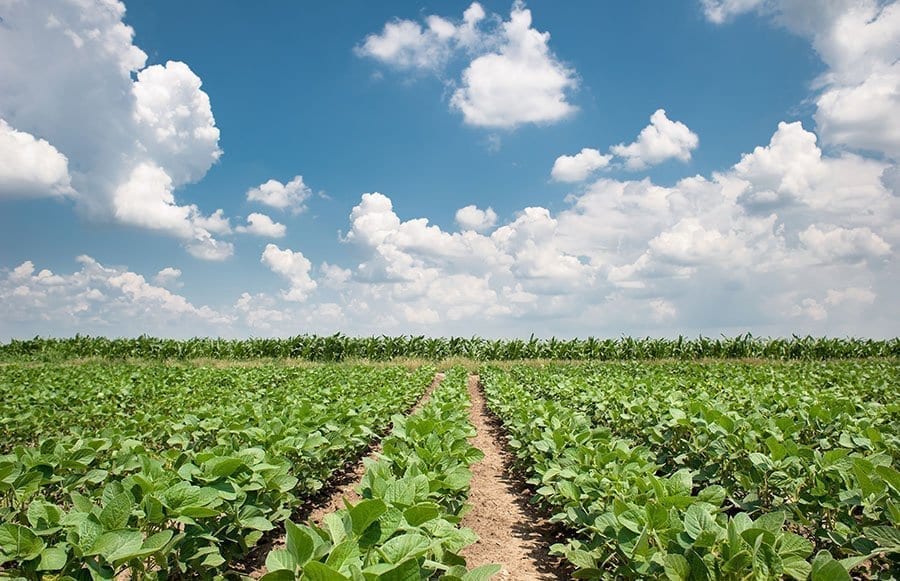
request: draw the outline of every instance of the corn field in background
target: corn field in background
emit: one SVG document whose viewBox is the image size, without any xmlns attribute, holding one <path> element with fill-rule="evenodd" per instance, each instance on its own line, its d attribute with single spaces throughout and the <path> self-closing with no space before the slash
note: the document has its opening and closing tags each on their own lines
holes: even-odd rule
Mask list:
<svg viewBox="0 0 900 581">
<path fill-rule="evenodd" d="M 528 339 L 490 339 L 475 337 L 432 338 L 424 336 L 402 336 L 356 337 L 337 334 L 329 336 L 302 335 L 286 338 L 233 339 L 197 338 L 182 340 L 165 339 L 146 336 L 113 339 L 77 335 L 72 338 L 39 338 L 0 343 L 0 360 L 31 360 L 42 361 L 87 358 L 123 359 L 128 358 L 185 360 L 204 358 L 233 360 L 268 358 L 290 358 L 312 361 L 330 362 L 358 359 L 387 362 L 397 358 L 414 358 L 436 360 L 458 357 L 484 361 L 535 359 L 577 360 L 621 360 L 731 358 L 793 359 L 812 360 L 900 356 L 900 337 L 884 340 L 821 337 L 759 338 L 749 334 L 717 338 L 632 338 L 540 339 L 533 336 Z"/>
</svg>

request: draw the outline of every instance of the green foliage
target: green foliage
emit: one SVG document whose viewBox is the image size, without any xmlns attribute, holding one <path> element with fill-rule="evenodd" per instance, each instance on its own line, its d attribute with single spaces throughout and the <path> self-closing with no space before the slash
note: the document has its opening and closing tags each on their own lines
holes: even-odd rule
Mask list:
<svg viewBox="0 0 900 581">
<path fill-rule="evenodd" d="M 62 360 L 76 358 L 124 359 L 129 358 L 187 360 L 201 358 L 227 359 L 289 358 L 330 362 L 356 359 L 387 361 L 400 357 L 436 360 L 459 357 L 484 361 L 530 359 L 601 360 L 642 360 L 667 358 L 689 360 L 708 358 L 748 358 L 821 360 L 873 357 L 900 357 L 900 339 L 881 340 L 825 337 L 757 338 L 749 334 L 722 338 L 679 338 L 557 339 L 528 339 L 494 340 L 476 337 L 433 338 L 422 336 L 351 337 L 338 334 L 330 336 L 301 335 L 283 339 L 257 339 L 233 340 L 210 338 L 175 340 L 144 336 L 128 339 L 79 336 L 65 339 L 41 338 L 14 340 L 0 346 L 0 360 Z"/>
<path fill-rule="evenodd" d="M 270 552 L 266 561 L 268 572 L 264 580 L 300 579 L 409 580 L 440 578 L 450 581 L 457 579 L 472 581 L 487 579 L 501 567 L 490 565 L 468 571 L 459 551 L 476 540 L 473 531 L 457 526 L 465 510 L 471 476 L 469 466 L 483 458 L 483 454 L 468 442 L 475 433 L 467 417 L 466 373 L 459 368 L 450 372 L 425 406 L 412 416 L 394 418 L 393 432 L 383 441 L 382 453 L 376 461 L 369 460 L 359 489 L 364 500 L 325 516 L 324 526 L 287 524 L 287 548 Z"/>
<path fill-rule="evenodd" d="M 764 579 L 849 579 L 848 571 L 866 567 L 872 577 L 898 575 L 900 492 L 897 467 L 900 437 L 896 396 L 900 369 L 889 361 L 784 364 L 678 363 L 518 366 L 507 372 L 491 367 L 481 372 L 490 407 L 506 425 L 512 447 L 536 491 L 535 498 L 572 531 L 570 541 L 553 547 L 577 568 L 577 578 Z"/>
<path fill-rule="evenodd" d="M 4 410 L 0 431 L 0 565 L 15 575 L 35 579 L 48 574 L 82 578 L 112 578 L 128 569 L 132 577 L 211 577 L 228 572 L 229 564 L 247 554 L 265 534 L 287 518 L 339 468 L 357 459 L 396 414 L 409 408 L 430 381 L 435 370 L 426 368 L 414 372 L 391 367 L 323 366 L 305 370 L 286 367 L 222 368 L 84 364 L 80 365 L 9 365 L 0 367 L 0 405 Z M 372 515 L 357 513 L 358 527 Z"/>
</svg>

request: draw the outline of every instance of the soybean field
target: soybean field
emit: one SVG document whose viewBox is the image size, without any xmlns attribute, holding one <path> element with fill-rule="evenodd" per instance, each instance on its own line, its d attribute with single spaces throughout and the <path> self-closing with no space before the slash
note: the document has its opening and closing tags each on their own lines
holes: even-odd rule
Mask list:
<svg viewBox="0 0 900 581">
<path fill-rule="evenodd" d="M 900 376 L 896 340 L 878 342 L 803 338 L 768 340 L 745 337 L 713 340 L 503 341 L 455 339 L 308 337 L 264 342 L 73 339 L 19 342 L 0 347 L 0 577 L 35 579 L 479 580 L 484 579 L 891 579 L 900 575 Z"/>
</svg>

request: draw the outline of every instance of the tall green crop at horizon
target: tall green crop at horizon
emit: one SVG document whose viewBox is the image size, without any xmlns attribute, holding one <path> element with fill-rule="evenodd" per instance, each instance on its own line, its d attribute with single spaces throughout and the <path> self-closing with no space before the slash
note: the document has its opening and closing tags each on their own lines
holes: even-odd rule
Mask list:
<svg viewBox="0 0 900 581">
<path fill-rule="evenodd" d="M 453 337 L 400 336 L 356 337 L 337 334 L 329 336 L 303 335 L 278 339 L 238 339 L 202 338 L 179 340 L 148 337 L 108 339 L 103 337 L 41 338 L 14 340 L 0 345 L 0 361 L 46 361 L 91 358 L 112 359 L 190 360 L 203 358 L 237 360 L 286 358 L 326 362 L 353 360 L 388 361 L 399 358 L 438 360 L 457 357 L 485 361 L 532 359 L 568 360 L 621 360 L 739 358 L 823 360 L 877 357 L 900 357 L 900 338 L 880 340 L 856 338 L 800 337 L 782 338 L 758 338 L 749 334 L 717 338 L 635 338 L 537 339 L 497 339 Z"/>
</svg>

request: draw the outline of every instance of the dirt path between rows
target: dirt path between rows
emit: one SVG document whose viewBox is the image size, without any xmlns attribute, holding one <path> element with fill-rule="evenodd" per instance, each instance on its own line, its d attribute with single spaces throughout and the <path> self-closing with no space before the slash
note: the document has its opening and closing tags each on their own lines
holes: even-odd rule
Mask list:
<svg viewBox="0 0 900 581">
<path fill-rule="evenodd" d="M 474 530 L 480 540 L 460 551 L 470 568 L 491 563 L 501 564 L 503 568 L 492 579 L 531 580 L 550 580 L 567 578 L 560 569 L 558 559 L 549 555 L 549 546 L 556 541 L 553 526 L 531 509 L 527 502 L 529 494 L 522 486 L 521 481 L 511 474 L 511 459 L 502 444 L 505 440 L 498 422 L 488 413 L 477 375 L 469 375 L 468 390 L 471 401 L 470 420 L 477 430 L 477 435 L 471 442 L 485 454 L 484 459 L 472 467 L 473 474 L 468 501 L 474 508 L 463 517 L 462 524 Z"/>
<path fill-rule="evenodd" d="M 349 466 L 329 483 L 326 495 L 311 501 L 306 509 L 295 515 L 295 522 L 304 523 L 311 521 L 321 525 L 325 515 L 345 507 L 344 498 L 355 504 L 362 499 L 355 490 L 361 481 L 365 471 L 364 459 L 360 459 L 358 463 L 353 466 Z M 257 565 L 249 575 L 256 580 L 267 572 L 264 562 L 265 558 L 269 551 L 285 547 L 286 540 L 283 535 L 275 539 L 259 552 Z M 415 405 L 409 410 L 408 415 L 416 412 L 427 403 L 434 391 L 444 379 L 445 374 L 438 372 L 434 377 L 430 385 Z M 376 460 L 382 448 L 380 439 L 377 444 L 374 444 L 366 458 Z"/>
</svg>

